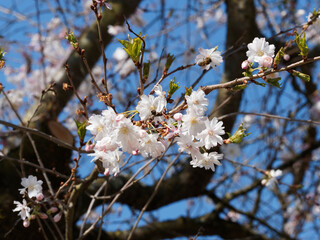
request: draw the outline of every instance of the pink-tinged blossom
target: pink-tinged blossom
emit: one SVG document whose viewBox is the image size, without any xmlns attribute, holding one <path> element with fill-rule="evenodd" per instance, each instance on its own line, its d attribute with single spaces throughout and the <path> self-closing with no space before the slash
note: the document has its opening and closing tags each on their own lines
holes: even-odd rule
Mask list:
<svg viewBox="0 0 320 240">
<path fill-rule="evenodd" d="M 194 168 L 197 167 L 203 168 L 203 166 L 206 170 L 208 169 L 212 169 L 210 170 L 215 171 L 215 165 L 220 165 L 222 164 L 218 161 L 223 158 L 223 154 L 219 154 L 216 152 L 210 152 L 209 154 L 207 153 L 201 154 L 196 156 L 190 163 Z"/>
<path fill-rule="evenodd" d="M 283 58 L 285 61 L 289 61 L 290 59 L 290 55 L 288 54 L 284 54 Z"/>
<path fill-rule="evenodd" d="M 23 222 L 23 226 L 26 228 L 28 228 L 30 225 L 30 221 L 27 219 L 26 218 Z"/>
<path fill-rule="evenodd" d="M 22 203 L 21 203 L 18 201 L 14 201 L 14 205 L 15 204 L 17 205 L 15 209 L 13 209 L 13 212 L 19 212 L 18 214 L 21 218 L 22 220 L 26 220 L 25 219 L 30 217 L 30 213 L 31 209 L 27 206 L 27 203 L 25 199 L 24 198 Z"/>
<path fill-rule="evenodd" d="M 180 119 L 180 115 L 179 118 L 180 120 L 178 122 L 176 122 L 172 119 L 169 119 L 167 123 L 168 130 L 169 128 L 171 132 L 169 132 L 165 137 L 165 139 L 170 139 L 174 137 L 179 136 L 181 133 L 181 121 L 183 115 L 181 113 L 181 119 Z M 174 117 L 176 115 L 175 113 Z"/>
<path fill-rule="evenodd" d="M 205 129 L 196 136 L 205 147 L 207 149 L 209 149 L 218 145 L 218 144 L 222 145 L 223 144 L 223 140 L 221 136 L 219 136 L 225 134 L 223 123 L 222 121 L 218 121 L 218 119 L 214 117 L 211 121 L 208 118 L 205 122 Z"/>
<path fill-rule="evenodd" d="M 113 138 L 109 136 L 106 136 L 101 139 L 102 140 L 97 141 L 96 146 L 95 144 L 94 150 L 107 152 L 108 151 L 112 151 L 116 150 L 119 146 L 114 140 Z"/>
<path fill-rule="evenodd" d="M 173 117 L 176 121 L 181 121 L 182 119 L 183 114 L 181 113 L 175 113 Z"/>
<path fill-rule="evenodd" d="M 54 222 L 59 222 L 61 220 L 62 214 L 61 212 L 57 214 L 53 217 Z"/>
<path fill-rule="evenodd" d="M 269 43 L 264 39 L 266 38 L 256 38 L 258 37 L 254 38 L 253 42 L 248 44 L 248 49 L 249 49 L 246 53 L 249 62 L 251 63 L 255 62 L 260 63 L 261 58 L 266 56 L 273 57 L 274 57 L 275 47 L 273 44 L 269 45 Z"/>
<path fill-rule="evenodd" d="M 105 154 L 103 159 L 101 159 L 103 166 L 105 169 L 105 173 L 111 174 L 115 176 L 117 176 L 120 171 L 120 168 L 123 163 L 123 158 L 125 157 L 121 154 L 123 154 L 120 150 L 116 149 L 118 150 L 110 151 Z"/>
<path fill-rule="evenodd" d="M 21 184 L 24 188 L 19 189 L 20 193 L 20 194 L 24 194 L 26 190 L 27 190 L 29 198 L 35 197 L 40 193 L 42 193 L 42 186 L 43 181 L 39 180 L 37 180 L 37 177 L 30 175 L 29 174 L 28 178 L 22 178 Z"/>
<path fill-rule="evenodd" d="M 241 68 L 245 70 L 249 68 L 249 64 L 250 64 L 248 60 L 246 60 L 242 62 L 241 67 Z"/>
<path fill-rule="evenodd" d="M 207 109 L 208 104 L 208 100 L 205 96 L 205 93 L 200 89 L 196 90 L 198 91 L 192 91 L 191 95 L 185 97 L 187 102 L 188 106 L 187 112 L 190 113 L 190 112 L 194 112 L 196 115 L 201 116 L 204 114 Z"/>
<path fill-rule="evenodd" d="M 140 150 L 139 150 L 143 157 L 151 156 L 153 158 L 159 157 L 165 150 L 165 147 L 163 143 L 157 140 L 158 138 L 158 134 L 146 134 L 146 136 L 145 137 L 141 139 L 141 145 Z"/>
<path fill-rule="evenodd" d="M 120 165 L 122 164 L 123 160 L 123 153 L 118 149 L 117 149 L 113 151 L 106 151 L 108 152 L 100 151 L 94 151 L 96 152 L 88 155 L 90 156 L 94 156 L 94 159 L 91 161 L 99 160 L 102 162 L 103 166 L 105 169 L 105 175 L 110 175 L 108 174 L 117 175 L 120 171 Z"/>
<path fill-rule="evenodd" d="M 217 47 L 209 49 L 198 48 L 200 49 L 198 49 L 200 53 L 200 54 L 196 56 L 195 62 L 204 69 L 207 70 L 211 67 L 210 66 L 214 68 L 215 67 L 219 66 L 222 61 L 223 63 L 223 59 L 221 55 L 221 52 L 217 51 Z"/>
<path fill-rule="evenodd" d="M 181 128 L 182 133 L 191 135 L 195 136 L 199 133 L 203 131 L 205 128 L 205 120 L 208 118 L 204 117 L 200 117 L 194 112 L 192 112 L 187 114 L 182 117 L 183 124 Z"/>
<path fill-rule="evenodd" d="M 265 68 L 269 68 L 271 67 L 273 62 L 273 58 L 269 56 L 264 56 L 260 58 L 259 64 L 260 66 Z"/>
<path fill-rule="evenodd" d="M 44 198 L 44 196 L 42 192 L 38 193 L 36 197 L 37 201 L 42 201 Z"/>
</svg>

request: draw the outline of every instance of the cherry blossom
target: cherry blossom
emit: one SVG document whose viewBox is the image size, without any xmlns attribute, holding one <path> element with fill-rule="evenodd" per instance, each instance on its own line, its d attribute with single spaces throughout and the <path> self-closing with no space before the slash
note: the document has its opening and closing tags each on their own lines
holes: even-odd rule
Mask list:
<svg viewBox="0 0 320 240">
<path fill-rule="evenodd" d="M 30 175 L 29 174 L 28 178 L 22 178 L 21 184 L 24 188 L 19 189 L 20 193 L 20 194 L 24 194 L 26 190 L 27 190 L 29 198 L 36 197 L 40 193 L 42 193 L 42 186 L 43 181 L 39 180 L 37 180 L 37 177 Z"/>
<path fill-rule="evenodd" d="M 255 62 L 260 63 L 260 62 L 262 58 L 267 56 L 272 57 L 274 57 L 275 46 L 273 44 L 269 45 L 269 43 L 264 39 L 266 38 L 256 38 L 258 37 L 254 38 L 253 42 L 248 44 L 248 49 L 249 49 L 246 53 L 249 62 L 251 63 Z"/>
<path fill-rule="evenodd" d="M 214 117 L 211 121 L 208 119 L 204 122 L 205 124 L 205 129 L 197 135 L 197 139 L 198 137 L 200 141 L 206 148 L 207 149 L 209 149 L 218 145 L 218 144 L 222 145 L 223 144 L 223 140 L 221 136 L 219 136 L 225 134 L 223 123 L 222 121 L 218 121 L 217 118 Z"/>
<path fill-rule="evenodd" d="M 211 153 L 206 153 L 198 155 L 194 158 L 193 159 L 190 163 L 194 168 L 197 167 L 208 169 L 210 169 L 213 171 L 215 171 L 215 165 L 220 165 L 222 164 L 218 161 L 223 158 L 223 154 L 219 154 L 216 152 L 209 152 Z"/>
<path fill-rule="evenodd" d="M 217 47 L 209 49 L 198 48 L 200 49 L 198 49 L 200 53 L 201 54 L 197 55 L 195 60 L 196 64 L 200 66 L 204 69 L 207 70 L 211 67 L 216 67 L 220 65 L 221 62 L 222 64 L 223 58 L 222 60 L 221 52 L 217 51 Z"/>
<path fill-rule="evenodd" d="M 27 204 L 26 200 L 24 198 L 21 204 L 19 201 L 13 201 L 15 202 L 13 203 L 17 205 L 15 209 L 13 209 L 13 212 L 15 212 L 19 211 L 18 215 L 20 216 L 22 220 L 26 220 L 25 219 L 30 217 L 30 214 L 31 208 L 28 207 Z"/>
</svg>

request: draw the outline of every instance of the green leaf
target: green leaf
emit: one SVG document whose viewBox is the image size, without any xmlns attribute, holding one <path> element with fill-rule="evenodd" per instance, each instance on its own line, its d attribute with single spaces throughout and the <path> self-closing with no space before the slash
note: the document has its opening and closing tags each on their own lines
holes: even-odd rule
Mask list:
<svg viewBox="0 0 320 240">
<path fill-rule="evenodd" d="M 170 81 L 169 86 L 168 96 L 171 97 L 174 93 L 175 92 L 180 88 L 179 83 L 179 82 L 175 84 L 175 77 L 172 77 L 174 78 Z"/>
<path fill-rule="evenodd" d="M 139 35 L 140 37 L 137 37 L 133 39 L 129 36 L 128 37 L 128 41 L 126 40 L 121 40 L 117 39 L 123 46 L 126 52 L 131 58 L 136 65 L 139 61 L 141 53 L 141 49 L 143 44 L 142 38 L 143 40 L 146 36 L 141 37 L 141 32 Z"/>
<path fill-rule="evenodd" d="M 300 52 L 299 56 L 300 54 L 304 59 L 307 58 L 308 52 L 309 51 L 308 47 L 306 43 L 306 38 L 305 33 L 302 38 L 297 32 L 295 32 L 296 36 L 296 43 L 300 51 Z"/>
<path fill-rule="evenodd" d="M 79 137 L 81 143 L 83 142 L 86 134 L 86 125 L 87 125 L 86 121 L 85 121 L 81 123 L 80 121 L 74 120 L 76 124 L 77 128 L 77 133 Z"/>
<path fill-rule="evenodd" d="M 186 96 L 190 96 L 192 92 L 192 87 L 187 88 L 186 86 L 185 89 L 186 90 L 185 93 Z"/>
<path fill-rule="evenodd" d="M 78 46 L 78 42 L 72 31 L 68 32 L 70 33 L 67 32 L 65 37 L 66 41 L 67 39 L 71 45 L 75 48 L 79 47 Z"/>
<path fill-rule="evenodd" d="M 291 70 L 293 71 L 291 72 L 293 76 L 299 77 L 301 79 L 307 82 L 311 81 L 310 80 L 310 76 L 307 74 L 305 74 L 295 70 Z"/>
<path fill-rule="evenodd" d="M 274 86 L 278 88 L 281 88 L 281 83 L 278 82 L 281 80 L 281 77 L 276 77 L 278 78 L 269 78 L 269 79 L 267 78 L 266 80 L 269 84 Z"/>
<path fill-rule="evenodd" d="M 166 74 L 168 71 L 170 67 L 175 59 L 174 55 L 168 54 L 167 56 L 166 65 L 165 63 L 164 73 Z"/>
<path fill-rule="evenodd" d="M 274 64 L 277 65 L 279 64 L 285 53 L 284 54 L 284 50 L 282 46 L 279 51 L 277 53 L 274 59 Z"/>
<path fill-rule="evenodd" d="M 148 79 L 150 70 L 150 61 L 147 61 L 149 62 L 143 64 L 143 79 L 145 83 L 147 79 Z"/>
<path fill-rule="evenodd" d="M 252 83 L 253 83 L 260 86 L 265 87 L 267 85 L 265 83 L 261 83 L 256 81 L 252 81 Z"/>
<path fill-rule="evenodd" d="M 233 90 L 243 90 L 244 89 L 249 85 L 245 84 L 241 84 L 239 85 L 235 85 L 237 86 L 233 87 Z"/>
<path fill-rule="evenodd" d="M 226 141 L 228 143 L 241 143 L 243 138 L 251 134 L 252 133 L 246 133 L 246 129 L 244 128 L 243 127 L 243 123 L 241 123 L 239 127 L 235 133 L 234 132 L 233 136 L 229 137 Z"/>
</svg>

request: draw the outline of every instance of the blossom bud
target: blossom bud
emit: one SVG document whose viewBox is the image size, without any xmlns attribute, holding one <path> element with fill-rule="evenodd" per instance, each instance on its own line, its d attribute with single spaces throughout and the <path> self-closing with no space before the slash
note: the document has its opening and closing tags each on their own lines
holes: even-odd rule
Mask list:
<svg viewBox="0 0 320 240">
<path fill-rule="evenodd" d="M 290 55 L 288 54 L 284 54 L 283 58 L 284 58 L 285 61 L 289 61 L 290 59 Z"/>
<path fill-rule="evenodd" d="M 105 168 L 104 175 L 107 177 L 108 176 L 110 171 L 109 172 L 109 168 Z"/>
<path fill-rule="evenodd" d="M 132 154 L 135 156 L 139 154 L 139 151 L 138 150 L 134 150 L 133 152 L 132 150 Z"/>
<path fill-rule="evenodd" d="M 125 117 L 123 114 L 118 114 L 115 119 L 116 122 L 118 122 L 122 121 Z"/>
<path fill-rule="evenodd" d="M 181 121 L 182 119 L 182 115 L 183 117 L 182 113 L 177 113 L 175 114 L 174 114 L 173 118 L 177 121 Z"/>
<path fill-rule="evenodd" d="M 27 219 L 26 218 L 23 222 L 23 226 L 26 228 L 30 226 L 30 221 Z"/>
<path fill-rule="evenodd" d="M 62 213 L 61 212 L 57 214 L 56 214 L 53 219 L 55 223 L 56 222 L 59 222 L 61 219 Z"/>
<path fill-rule="evenodd" d="M 39 212 L 38 214 L 41 219 L 47 219 L 48 218 L 47 214 Z"/>
<path fill-rule="evenodd" d="M 264 58 L 263 56 L 259 62 L 259 65 L 262 67 L 266 68 L 270 68 L 271 67 L 273 62 L 273 58 L 269 56 L 264 56 Z"/>
<path fill-rule="evenodd" d="M 38 193 L 36 197 L 37 201 L 41 201 L 45 198 L 44 197 L 43 193 Z"/>
<path fill-rule="evenodd" d="M 245 70 L 248 69 L 249 65 L 249 61 L 247 60 L 246 60 L 242 62 L 241 67 L 241 68 Z"/>
<path fill-rule="evenodd" d="M 85 151 L 89 152 L 89 151 L 93 150 L 93 149 L 95 145 L 93 144 L 89 144 L 88 142 L 85 146 Z"/>
<path fill-rule="evenodd" d="M 58 208 L 56 207 L 51 207 L 49 210 L 50 213 L 56 213 L 58 210 Z"/>
</svg>

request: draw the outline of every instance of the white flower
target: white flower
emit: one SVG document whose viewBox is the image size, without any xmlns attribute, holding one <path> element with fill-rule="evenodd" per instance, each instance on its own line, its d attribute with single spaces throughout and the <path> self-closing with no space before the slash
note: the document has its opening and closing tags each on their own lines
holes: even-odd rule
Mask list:
<svg viewBox="0 0 320 240">
<path fill-rule="evenodd" d="M 122 149 L 124 151 L 131 153 L 138 150 L 140 146 L 139 139 L 140 141 L 140 136 L 144 130 L 134 125 L 133 124 L 128 118 L 123 118 L 122 120 L 118 122 L 117 128 L 115 130 L 114 135 L 115 139 L 119 145 Z"/>
<path fill-rule="evenodd" d="M 111 174 L 115 176 L 117 176 L 120 171 L 120 167 L 123 163 L 123 157 L 122 152 L 117 149 L 118 150 L 112 151 L 110 151 L 105 154 L 103 159 L 101 159 L 102 162 L 107 174 Z"/>
<path fill-rule="evenodd" d="M 116 26 L 109 25 L 108 28 L 108 30 L 107 30 L 110 35 L 114 36 L 119 34 L 120 33 L 126 32 L 124 31 L 126 30 L 123 26 L 115 25 Z"/>
<path fill-rule="evenodd" d="M 105 126 L 105 119 L 103 116 L 94 114 L 95 115 L 90 116 L 88 123 L 91 123 L 85 128 L 91 132 L 91 134 L 96 136 L 96 140 L 101 140 L 107 132 Z"/>
<path fill-rule="evenodd" d="M 261 58 L 266 56 L 273 57 L 274 57 L 275 46 L 272 43 L 270 46 L 268 42 L 266 42 L 265 38 L 256 38 L 258 37 L 254 38 L 253 42 L 248 44 L 248 49 L 249 49 L 246 53 L 249 62 L 251 63 L 255 62 L 260 63 Z"/>
<path fill-rule="evenodd" d="M 165 151 L 165 147 L 163 143 L 157 140 L 158 138 L 158 134 L 146 134 L 146 136 L 145 137 L 141 139 L 141 146 L 139 150 L 144 157 L 146 157 L 149 155 L 153 158 L 155 158 L 159 156 Z"/>
<path fill-rule="evenodd" d="M 199 142 L 195 141 L 194 140 L 193 136 L 189 135 L 185 134 L 187 135 L 180 135 L 180 136 L 175 138 L 179 147 L 178 151 L 181 152 L 185 152 L 191 155 L 192 155 L 193 158 L 200 154 L 201 154 L 199 150 L 200 145 Z"/>
<path fill-rule="evenodd" d="M 222 145 L 223 144 L 223 140 L 221 136 L 219 136 L 225 134 L 223 123 L 222 121 L 218 121 L 217 118 L 214 117 L 210 122 L 208 119 L 205 122 L 205 129 L 200 133 L 196 136 L 198 137 L 202 145 L 203 143 L 206 149 L 209 149 L 218 145 L 218 144 Z"/>
<path fill-rule="evenodd" d="M 191 95 L 189 96 L 185 96 L 188 106 L 187 112 L 189 113 L 189 112 L 193 111 L 196 115 L 200 116 L 204 114 L 207 109 L 206 106 L 208 106 L 208 100 L 209 99 L 205 98 L 205 94 L 203 90 L 199 89 L 196 91 L 192 91 Z"/>
<path fill-rule="evenodd" d="M 18 201 L 14 201 L 14 205 L 15 204 L 17 205 L 15 209 L 13 209 L 13 212 L 19 211 L 18 215 L 20 216 L 22 220 L 26 220 L 25 219 L 30 217 L 30 213 L 31 209 L 27 206 L 27 203 L 25 199 L 23 199 L 23 203 L 22 204 Z"/>
<path fill-rule="evenodd" d="M 142 95 L 140 100 L 136 108 L 136 109 L 139 113 L 141 120 L 145 120 L 151 116 L 152 115 L 152 111 L 155 111 L 156 113 L 161 112 L 166 105 L 166 100 L 162 96 L 154 97 L 153 95 L 145 96 L 147 95 Z"/>
<path fill-rule="evenodd" d="M 209 154 L 207 153 L 201 154 L 196 156 L 196 158 L 193 158 L 193 159 L 190 163 L 194 168 L 197 167 L 208 169 L 210 169 L 213 171 L 215 171 L 215 165 L 220 165 L 222 164 L 218 161 L 223 158 L 223 154 L 219 154 L 216 152 L 210 152 Z"/>
<path fill-rule="evenodd" d="M 20 194 L 24 194 L 27 188 L 29 198 L 35 197 L 40 193 L 42 193 L 42 186 L 41 186 L 43 182 L 40 179 L 38 182 L 37 177 L 30 175 L 29 174 L 28 178 L 22 178 L 21 184 L 24 188 L 19 189 L 20 193 Z"/>
<path fill-rule="evenodd" d="M 204 117 L 199 117 L 195 112 L 191 112 L 184 115 L 183 114 L 182 119 L 183 123 L 181 129 L 181 130 L 183 134 L 187 134 L 195 136 L 199 133 L 203 131 L 205 128 L 205 120 L 208 118 Z"/>
<path fill-rule="evenodd" d="M 263 179 L 261 182 L 261 184 L 266 186 L 269 187 L 274 187 L 277 182 L 277 179 L 276 178 L 282 175 L 282 170 L 279 170 L 281 169 L 276 170 L 273 169 L 268 172 L 267 173 L 267 178 Z"/>
<path fill-rule="evenodd" d="M 106 152 L 109 151 L 113 151 L 119 147 L 117 143 L 115 142 L 113 138 L 109 136 L 104 136 L 99 142 L 98 140 L 95 146 L 94 145 L 94 150 L 102 151 Z"/>
<path fill-rule="evenodd" d="M 117 115 L 112 108 L 108 107 L 108 109 L 103 111 L 102 110 L 102 115 L 92 115 L 87 122 L 91 124 L 85 128 L 90 131 L 92 135 L 95 135 L 95 139 L 98 141 L 105 137 L 107 135 L 111 133 L 114 128 L 115 124 L 115 120 L 117 116 Z"/>
<path fill-rule="evenodd" d="M 216 51 L 218 47 L 214 47 L 216 48 L 206 49 L 200 48 L 198 49 L 200 53 L 201 54 L 197 55 L 195 60 L 196 64 L 200 66 L 204 69 L 208 70 L 211 67 L 209 66 L 215 67 L 220 65 L 220 64 L 223 60 L 220 52 L 218 51 Z"/>
</svg>

